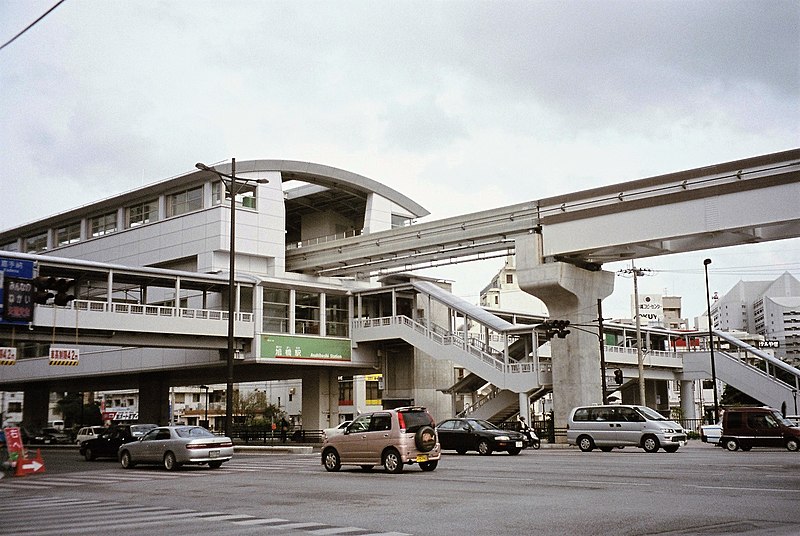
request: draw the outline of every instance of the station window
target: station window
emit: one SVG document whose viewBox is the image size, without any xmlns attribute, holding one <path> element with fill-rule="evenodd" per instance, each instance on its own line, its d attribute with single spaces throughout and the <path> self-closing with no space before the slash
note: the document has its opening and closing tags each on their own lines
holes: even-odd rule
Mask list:
<svg viewBox="0 0 800 536">
<path fill-rule="evenodd" d="M 197 210 L 203 208 L 203 202 L 202 187 L 196 188 L 176 193 L 167 196 L 167 216 L 171 217 Z"/>
<path fill-rule="evenodd" d="M 330 336 L 343 337 L 347 337 L 349 332 L 349 320 L 348 301 L 347 296 L 341 295 L 332 295 L 328 294 L 326 297 L 326 334 Z"/>
<path fill-rule="evenodd" d="M 126 227 L 131 228 L 158 220 L 158 200 L 152 200 L 145 202 L 130 206 L 126 208 Z"/>
<path fill-rule="evenodd" d="M 19 247 L 17 241 L 12 242 L 1 245 L 0 246 L 0 251 L 4 251 L 15 252 L 19 251 Z"/>
<path fill-rule="evenodd" d="M 28 253 L 36 253 L 42 251 L 47 250 L 47 232 L 45 232 L 40 234 L 25 238 L 24 243 L 24 251 Z"/>
<path fill-rule="evenodd" d="M 242 183 L 236 183 L 236 205 L 254 209 L 256 208 L 256 186 L 252 184 Z M 230 200 L 230 193 L 228 189 L 221 180 L 212 184 L 212 204 L 217 205 L 222 204 L 222 194 L 224 193 L 226 202 Z"/>
<path fill-rule="evenodd" d="M 263 295 L 263 324 L 262 329 L 264 332 L 281 333 L 289 333 L 289 314 L 290 308 L 289 291 L 285 289 L 264 288 Z"/>
<path fill-rule="evenodd" d="M 295 303 L 295 333 L 302 334 L 319 334 L 320 312 L 320 296 L 318 293 L 300 292 L 296 292 Z"/>
<path fill-rule="evenodd" d="M 113 212 L 92 218 L 89 221 L 90 236 L 95 237 L 101 236 L 117 231 L 117 216 L 116 212 Z"/>
<path fill-rule="evenodd" d="M 79 242 L 81 237 L 81 222 L 75 222 L 66 226 L 56 229 L 56 242 L 57 246 L 62 246 L 74 243 Z"/>
</svg>

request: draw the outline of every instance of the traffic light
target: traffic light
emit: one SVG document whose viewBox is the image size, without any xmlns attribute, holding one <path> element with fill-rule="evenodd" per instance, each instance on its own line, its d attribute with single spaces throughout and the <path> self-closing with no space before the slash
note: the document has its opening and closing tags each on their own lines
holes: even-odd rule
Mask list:
<svg viewBox="0 0 800 536">
<path fill-rule="evenodd" d="M 75 285 L 75 280 L 71 279 L 40 276 L 34 279 L 34 284 L 35 288 L 34 295 L 34 303 L 45 305 L 52 299 L 54 305 L 61 306 L 66 306 L 71 301 L 75 299 L 74 294 L 70 293 L 70 289 Z"/>
<path fill-rule="evenodd" d="M 546 339 L 549 340 L 554 336 L 558 336 L 558 338 L 564 338 L 571 332 L 565 328 L 570 324 L 570 320 L 546 320 L 536 327 L 544 331 Z"/>
<path fill-rule="evenodd" d="M 620 386 L 623 382 L 623 375 L 622 370 L 618 368 L 614 370 L 614 377 L 615 383 Z"/>
<path fill-rule="evenodd" d="M 69 292 L 75 283 L 73 279 L 59 278 L 55 280 L 54 288 L 56 291 L 54 298 L 54 304 L 58 306 L 66 306 L 71 301 L 75 299 L 75 295 Z"/>
<path fill-rule="evenodd" d="M 39 304 L 46 304 L 51 299 L 55 297 L 55 295 L 47 290 L 53 288 L 55 279 L 50 277 L 40 277 L 42 276 L 34 278 L 34 284 L 35 288 L 34 293 L 34 303 Z"/>
</svg>

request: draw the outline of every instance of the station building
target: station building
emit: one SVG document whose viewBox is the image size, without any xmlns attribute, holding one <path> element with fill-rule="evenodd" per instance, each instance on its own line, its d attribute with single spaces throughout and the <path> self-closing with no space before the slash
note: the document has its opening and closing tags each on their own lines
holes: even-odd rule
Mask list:
<svg viewBox="0 0 800 536">
<path fill-rule="evenodd" d="M 256 160 L 216 166 L 214 170 L 242 179 L 233 185 L 214 171 L 198 170 L 55 214 L 0 232 L 0 255 L 18 253 L 108 264 L 118 268 L 108 287 L 76 269 L 69 275 L 75 278 L 74 299 L 201 311 L 225 311 L 234 299 L 237 319 L 252 322 L 252 330 L 243 337 L 236 333 L 236 382 L 302 379 L 302 426 L 312 430 L 338 425 L 339 378 L 381 373 L 383 405 L 410 403 L 427 406 L 437 420 L 452 415 L 452 398 L 438 390 L 453 380 L 453 364 L 430 356 L 407 344 L 353 344 L 349 336 L 351 317 L 380 315 L 381 299 L 355 300 L 352 293 L 409 281 L 411 276 L 394 275 L 390 281 L 328 277 L 286 270 L 286 251 L 333 239 L 377 232 L 408 224 L 429 213 L 418 203 L 372 179 L 344 170 L 307 162 L 279 160 Z M 204 349 L 197 339 L 183 348 L 169 348 L 157 329 L 119 345 L 94 341 L 88 347 L 78 335 L 82 362 L 102 358 L 104 363 L 135 361 L 144 365 L 138 374 L 121 367 L 119 374 L 95 367 L 85 389 L 139 389 L 139 419 L 163 423 L 168 419 L 169 389 L 177 385 L 217 384 L 225 380 L 226 349 Z M 26 421 L 44 420 L 40 402 L 47 399 L 46 391 L 78 387 L 77 383 L 52 381 L 24 387 Z M 219 277 L 229 273 L 231 201 L 236 206 L 235 293 L 229 297 L 226 285 L 192 278 L 191 273 Z M 26 342 L 25 334 L 2 332 L 3 345 L 18 345 L 20 358 L 38 358 L 46 354 L 48 344 Z M 154 278 L 170 274 L 176 282 L 173 288 L 143 286 L 140 278 L 125 279 L 122 266 L 152 269 Z M 423 301 L 410 305 L 416 314 L 435 319 L 436 313 Z M 186 370 L 189 362 L 201 363 L 193 370 Z M 433 281 L 447 289 L 447 282 Z"/>
</svg>

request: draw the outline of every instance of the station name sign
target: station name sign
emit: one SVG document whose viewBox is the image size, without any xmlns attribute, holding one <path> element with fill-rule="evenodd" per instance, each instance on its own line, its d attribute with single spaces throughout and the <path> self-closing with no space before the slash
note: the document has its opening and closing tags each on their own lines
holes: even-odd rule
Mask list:
<svg viewBox="0 0 800 536">
<path fill-rule="evenodd" d="M 335 339 L 320 337 L 272 335 L 263 335 L 261 343 L 261 358 L 282 358 L 350 361 L 351 357 L 350 340 Z"/>
</svg>

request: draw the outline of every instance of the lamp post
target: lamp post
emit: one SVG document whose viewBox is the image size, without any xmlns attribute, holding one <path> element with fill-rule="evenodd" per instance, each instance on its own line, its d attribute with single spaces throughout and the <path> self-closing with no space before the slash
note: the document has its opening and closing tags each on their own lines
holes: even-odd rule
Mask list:
<svg viewBox="0 0 800 536">
<path fill-rule="evenodd" d="M 225 186 L 226 190 L 230 193 L 230 220 L 229 275 L 228 317 L 227 336 L 227 364 L 226 387 L 226 406 L 224 426 L 224 432 L 226 436 L 231 437 L 232 427 L 234 364 L 235 341 L 234 336 L 234 326 L 235 304 L 234 292 L 235 286 L 235 234 L 236 196 L 239 192 L 239 184 L 256 183 L 267 183 L 268 179 L 245 179 L 236 177 L 235 158 L 231 159 L 231 174 L 226 174 L 219 171 L 202 163 L 197 163 L 195 167 L 204 171 L 209 171 L 216 174 Z"/>
<path fill-rule="evenodd" d="M 200 388 L 205 390 L 205 405 L 204 418 L 206 425 L 206 427 L 209 427 L 208 415 L 209 393 L 209 387 L 206 385 L 199 385 Z"/>
<path fill-rule="evenodd" d="M 714 413 L 715 423 L 719 422 L 719 415 L 717 387 L 714 350 L 713 341 L 713 328 L 711 312 L 711 307 L 708 274 L 708 266 L 712 261 L 708 258 L 703 261 L 705 274 L 705 279 L 707 307 L 709 338 L 709 342 L 711 365 L 712 382 L 714 406 Z"/>
</svg>

